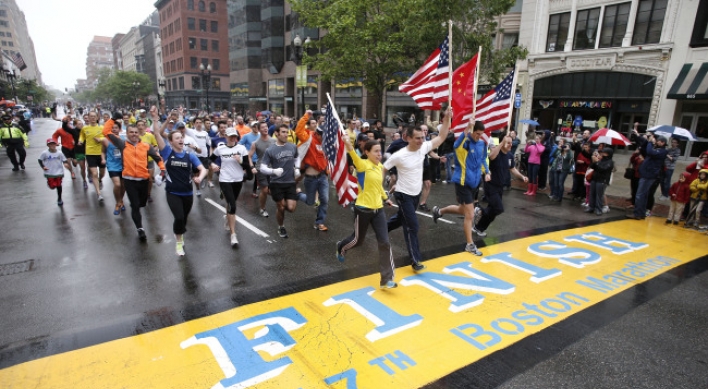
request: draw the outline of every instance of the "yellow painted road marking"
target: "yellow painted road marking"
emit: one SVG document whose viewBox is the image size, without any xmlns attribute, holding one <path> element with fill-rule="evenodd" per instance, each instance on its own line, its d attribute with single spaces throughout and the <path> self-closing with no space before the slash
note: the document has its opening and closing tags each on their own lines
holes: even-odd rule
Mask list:
<svg viewBox="0 0 708 389">
<path fill-rule="evenodd" d="M 460 253 L 427 261 L 428 271 L 415 275 L 407 267 L 398 269 L 396 280 L 401 284 L 396 290 L 378 290 L 379 275 L 372 275 L 240 307 L 189 322 L 140 335 L 48 357 L 0 370 L 2 388 L 239 388 L 250 387 L 267 388 L 330 387 L 337 388 L 376 387 L 417 388 L 497 351 L 637 284 L 707 254 L 707 236 L 680 228 L 663 226 L 663 220 L 653 218 L 649 222 L 623 221 L 544 234 L 484 248 L 484 258 Z"/>
</svg>

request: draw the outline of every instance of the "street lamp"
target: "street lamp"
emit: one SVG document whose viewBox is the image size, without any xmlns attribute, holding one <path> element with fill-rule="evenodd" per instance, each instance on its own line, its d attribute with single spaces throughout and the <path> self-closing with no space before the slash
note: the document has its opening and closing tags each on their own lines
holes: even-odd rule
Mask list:
<svg viewBox="0 0 708 389">
<path fill-rule="evenodd" d="M 136 107 L 135 106 L 135 102 L 137 101 L 137 91 L 140 86 L 140 82 L 134 81 L 133 83 L 132 81 L 133 93 L 133 101 L 132 108 Z"/>
<path fill-rule="evenodd" d="M 307 72 L 306 68 L 302 68 L 303 50 L 303 42 L 298 33 L 293 40 L 293 48 L 294 46 L 293 55 L 297 66 L 296 77 L 296 91 L 298 87 L 298 73 L 305 73 L 299 76 L 302 77 L 306 80 L 307 78 Z M 300 103 L 303 109 L 303 115 L 305 110 L 304 97 L 305 87 L 304 85 L 300 87 Z M 311 41 L 309 35 L 304 42 L 304 45 L 307 46 Z"/>
<path fill-rule="evenodd" d="M 208 114 L 210 112 L 209 103 L 209 91 L 211 80 L 211 71 L 212 69 L 210 63 L 205 67 L 203 63 L 199 67 L 201 72 L 202 84 L 204 87 L 206 95 L 206 110 Z"/>
<path fill-rule="evenodd" d="M 166 83 L 164 79 L 159 79 L 158 82 L 158 112 L 161 112 L 163 107 L 161 107 L 162 98 L 162 94 L 161 93 L 164 89 L 166 87 Z"/>
</svg>

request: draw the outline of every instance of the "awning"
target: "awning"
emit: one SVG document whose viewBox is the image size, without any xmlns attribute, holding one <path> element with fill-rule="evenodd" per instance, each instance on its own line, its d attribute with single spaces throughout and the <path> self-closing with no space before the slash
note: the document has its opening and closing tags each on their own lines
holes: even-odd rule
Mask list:
<svg viewBox="0 0 708 389">
<path fill-rule="evenodd" d="M 667 96 L 668 99 L 708 100 L 708 62 L 703 63 L 689 64 L 684 64 L 679 74 L 673 84 Z"/>
</svg>

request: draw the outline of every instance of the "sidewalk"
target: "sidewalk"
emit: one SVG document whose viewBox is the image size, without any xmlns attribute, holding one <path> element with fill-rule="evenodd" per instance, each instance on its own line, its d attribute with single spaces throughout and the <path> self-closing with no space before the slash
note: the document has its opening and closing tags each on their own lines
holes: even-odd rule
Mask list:
<svg viewBox="0 0 708 389">
<path fill-rule="evenodd" d="M 632 152 L 628 150 L 618 150 L 613 154 L 613 159 L 615 163 L 616 171 L 613 178 L 612 183 L 606 190 L 606 194 L 609 206 L 614 209 L 628 211 L 631 204 L 627 200 L 631 195 L 630 180 L 623 178 L 624 170 L 628 165 Z M 655 205 L 652 211 L 652 215 L 664 217 L 668 214 L 670 204 L 670 200 L 658 200 L 662 192 L 658 189 L 655 196 Z M 685 171 L 686 166 L 694 162 L 694 158 L 689 160 L 680 160 L 676 162 L 676 166 L 672 178 L 672 183 L 676 181 L 681 173 Z M 526 184 L 517 180 L 512 180 L 512 188 L 526 191 Z M 570 191 L 572 184 L 570 177 L 566 181 L 566 189 L 564 193 Z M 549 192 L 548 188 L 544 191 L 538 191 L 546 196 Z M 568 195 L 564 195 L 564 199 L 571 200 Z"/>
</svg>

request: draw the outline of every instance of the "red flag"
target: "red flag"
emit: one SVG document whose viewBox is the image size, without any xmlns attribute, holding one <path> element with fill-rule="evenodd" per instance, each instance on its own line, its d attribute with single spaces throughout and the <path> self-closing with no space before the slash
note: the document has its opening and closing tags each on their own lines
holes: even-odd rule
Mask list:
<svg viewBox="0 0 708 389">
<path fill-rule="evenodd" d="M 420 69 L 404 83 L 399 86 L 399 91 L 407 94 L 413 98 L 420 109 L 429 110 L 439 110 L 443 102 L 447 101 L 449 94 L 449 74 L 450 70 L 449 61 L 449 40 L 447 37 L 443 42 L 430 56 L 424 63 Z"/>
<path fill-rule="evenodd" d="M 322 144 L 324 152 L 328 160 L 331 173 L 331 178 L 335 185 L 338 197 L 338 203 L 343 206 L 347 206 L 351 202 L 355 200 L 358 194 L 357 179 L 349 173 L 345 148 L 342 136 L 342 126 L 332 107 L 332 103 L 328 103 L 326 110 Z"/>
<path fill-rule="evenodd" d="M 477 101 L 477 109 L 475 119 L 484 123 L 485 127 L 485 133 L 489 135 L 493 131 L 501 130 L 508 125 L 509 118 L 513 105 L 512 97 L 513 93 L 512 89 L 514 80 L 514 70 L 511 71 L 503 81 Z"/>
<path fill-rule="evenodd" d="M 474 86 L 475 74 L 477 66 L 478 53 L 472 59 L 455 70 L 453 74 L 452 102 L 453 112 L 453 118 L 451 127 L 456 137 L 464 131 L 473 115 L 475 98 L 474 94 L 475 90 Z"/>
</svg>

